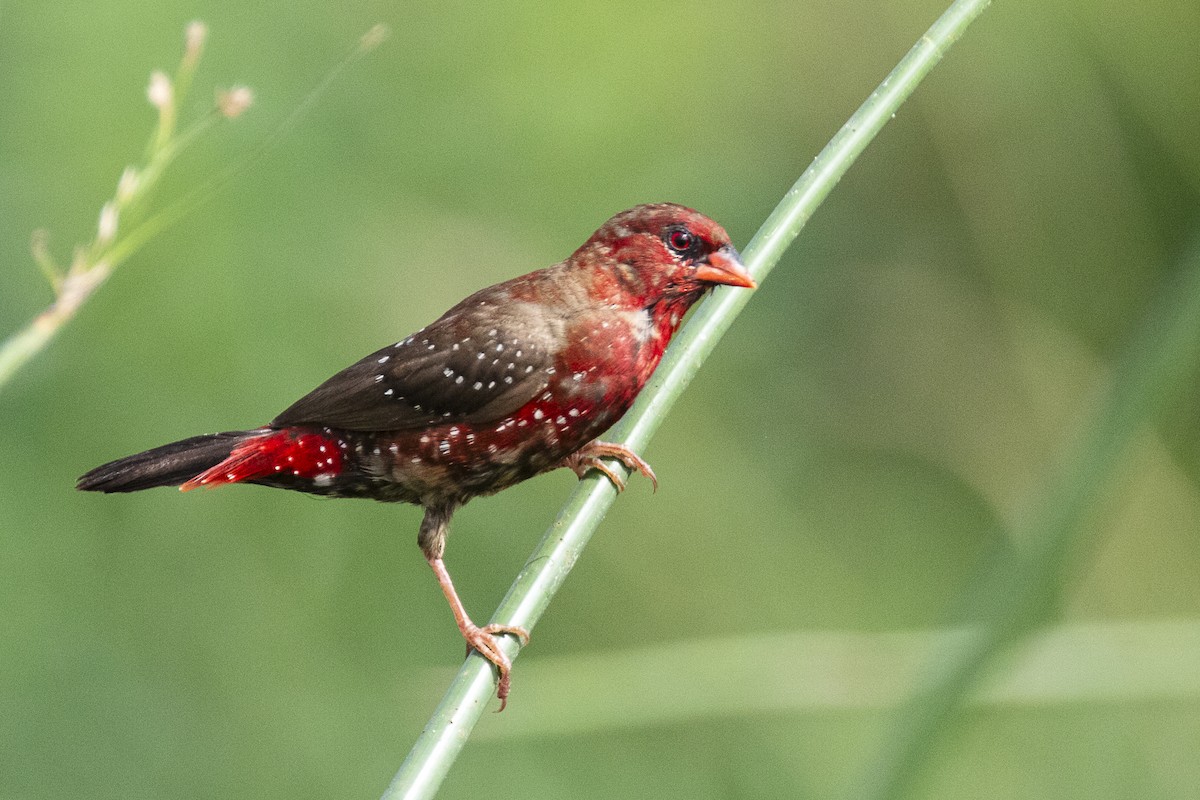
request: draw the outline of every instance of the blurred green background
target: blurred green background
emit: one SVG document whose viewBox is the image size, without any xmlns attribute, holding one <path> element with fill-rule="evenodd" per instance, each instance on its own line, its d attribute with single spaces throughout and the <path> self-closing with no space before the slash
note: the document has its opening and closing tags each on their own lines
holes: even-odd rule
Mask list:
<svg viewBox="0 0 1200 800">
<path fill-rule="evenodd" d="M 168 201 L 255 149 L 371 24 L 389 23 L 393 38 L 351 69 L 250 172 L 124 265 L 57 340 L 0 392 L 5 457 L 0 468 L 0 797 L 376 797 L 386 785 L 462 657 L 462 643 L 415 543 L 420 510 L 241 487 L 182 496 L 167 490 L 111 498 L 74 492 L 74 478 L 97 463 L 191 434 L 259 425 L 341 366 L 424 324 L 470 291 L 564 257 L 612 213 L 642 201 L 675 200 L 706 211 L 744 245 L 788 185 L 943 8 L 938 2 L 753 3 L 195 3 L 118 1 L 99 4 L 0 4 L 0 336 L 22 327 L 51 297 L 27 250 L 31 230 L 48 227 L 60 260 L 91 233 L 123 167 L 138 160 L 155 119 L 143 92 L 151 68 L 173 69 L 190 18 L 208 22 L 210 42 L 188 106 L 199 114 L 215 85 L 250 84 L 257 104 L 188 153 L 161 190 Z M 976 617 L 970 601 L 990 563 L 1025 546 L 1013 528 L 1080 425 L 1084 408 L 1179 261 L 1200 216 L 1200 6 L 1187 2 L 1055 2 L 994 5 L 837 188 L 698 377 L 646 453 L 664 484 L 656 496 L 638 480 L 610 514 L 517 664 L 510 711 L 486 717 L 444 787 L 443 797 L 847 797 L 896 734 L 887 724 L 920 673 Z M 1054 628 L 1032 648 L 996 660 L 982 693 L 953 718 L 916 782 L 918 797 L 1200 798 L 1200 430 L 1195 380 L 1167 417 L 1141 436 L 1088 522 L 1092 545 L 1069 564 Z M 470 611 L 486 619 L 573 484 L 565 470 L 471 505 L 457 515 L 447 558 Z"/>
</svg>

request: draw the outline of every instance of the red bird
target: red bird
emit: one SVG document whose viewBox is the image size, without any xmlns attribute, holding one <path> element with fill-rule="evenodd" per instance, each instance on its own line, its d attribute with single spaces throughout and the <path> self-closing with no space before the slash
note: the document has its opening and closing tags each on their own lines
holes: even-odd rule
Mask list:
<svg viewBox="0 0 1200 800">
<path fill-rule="evenodd" d="M 242 482 L 336 497 L 356 497 L 420 505 L 426 510 L 417 540 L 447 599 L 464 640 L 497 667 L 501 710 L 509 692 L 511 662 L 497 646 L 496 634 L 512 634 L 527 644 L 528 632 L 516 626 L 476 626 L 465 613 L 442 559 L 452 512 L 474 497 L 494 493 L 553 468 L 568 467 L 581 476 L 596 468 L 623 490 L 622 478 L 600 459 L 613 458 L 657 483 L 651 468 L 630 449 L 595 438 L 624 415 L 655 369 L 687 310 L 714 284 L 755 288 L 726 232 L 710 218 L 677 204 L 641 205 L 612 217 L 564 262 L 475 292 L 428 326 L 340 371 L 261 428 L 193 437 L 102 465 L 79 478 L 79 490 L 125 492 L 178 484 L 183 489 Z"/>
</svg>

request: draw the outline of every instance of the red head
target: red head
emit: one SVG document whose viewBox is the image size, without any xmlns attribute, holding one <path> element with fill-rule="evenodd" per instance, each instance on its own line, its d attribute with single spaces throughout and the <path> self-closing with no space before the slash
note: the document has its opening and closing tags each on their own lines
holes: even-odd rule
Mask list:
<svg viewBox="0 0 1200 800">
<path fill-rule="evenodd" d="M 570 262 L 597 271 L 595 288 L 611 302 L 624 307 L 647 308 L 664 300 L 669 305 L 690 306 L 706 290 L 717 284 L 754 288 L 757 284 L 745 269 L 727 234 L 721 226 L 703 214 L 681 205 L 663 203 L 637 206 L 612 217 L 571 257 Z"/>
</svg>

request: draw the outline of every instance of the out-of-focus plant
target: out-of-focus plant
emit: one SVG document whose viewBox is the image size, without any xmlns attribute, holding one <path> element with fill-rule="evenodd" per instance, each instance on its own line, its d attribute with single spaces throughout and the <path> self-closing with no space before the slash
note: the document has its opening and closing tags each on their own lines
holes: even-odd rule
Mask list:
<svg viewBox="0 0 1200 800">
<path fill-rule="evenodd" d="M 196 20 L 186 27 L 184 54 L 173 78 L 160 70 L 152 72 L 147 90 L 148 101 L 158 110 L 157 124 L 150 138 L 142 164 L 124 168 L 112 197 L 101 208 L 94 239 L 76 247 L 68 268 L 62 269 L 51 253 L 46 230 L 35 231 L 32 238 L 32 256 L 54 290 L 55 300 L 24 328 L 0 343 L 0 390 L 20 368 L 42 350 L 123 261 L 128 259 L 157 234 L 180 219 L 208 195 L 207 185 L 158 210 L 153 210 L 150 203 L 157 185 L 176 158 L 218 122 L 238 118 L 254 102 L 251 90 L 243 85 L 216 91 L 214 102 L 208 112 L 181 129 L 179 125 L 179 112 L 190 88 L 205 45 L 208 27 Z"/>
</svg>

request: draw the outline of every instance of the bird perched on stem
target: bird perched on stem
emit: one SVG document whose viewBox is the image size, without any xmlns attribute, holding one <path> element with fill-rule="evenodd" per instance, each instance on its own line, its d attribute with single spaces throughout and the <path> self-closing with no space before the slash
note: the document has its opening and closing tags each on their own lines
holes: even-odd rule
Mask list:
<svg viewBox="0 0 1200 800">
<path fill-rule="evenodd" d="M 191 437 L 102 465 L 79 478 L 78 489 L 119 493 L 177 484 L 184 490 L 234 483 L 250 483 L 323 495 L 411 503 L 425 508 L 417 540 L 446 597 L 464 641 L 496 666 L 501 710 L 509 693 L 511 662 L 498 646 L 496 636 L 509 633 L 527 643 L 527 631 L 512 625 L 474 625 L 459 599 L 443 560 L 449 522 L 454 511 L 474 497 L 491 494 L 556 467 L 568 467 L 580 476 L 598 469 L 622 491 L 624 481 L 603 459 L 614 459 L 658 483 L 648 464 L 626 447 L 596 439 L 626 412 L 655 369 L 687 310 L 713 285 L 755 287 L 725 231 L 710 218 L 677 204 L 641 205 L 612 217 L 564 262 L 475 292 L 423 329 L 343 369 L 260 428 Z"/>
</svg>

